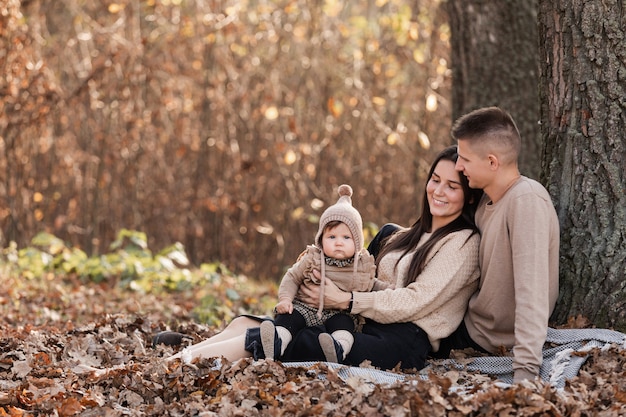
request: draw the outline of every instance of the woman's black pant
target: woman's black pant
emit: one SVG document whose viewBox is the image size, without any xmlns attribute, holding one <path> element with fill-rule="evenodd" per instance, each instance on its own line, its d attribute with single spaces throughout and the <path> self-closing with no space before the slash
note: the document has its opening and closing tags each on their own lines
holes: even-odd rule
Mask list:
<svg viewBox="0 0 626 417">
<path fill-rule="evenodd" d="M 369 361 L 372 366 L 384 369 L 392 369 L 399 365 L 400 369 L 422 369 L 425 365 L 427 357 L 431 348 L 429 340 L 425 332 L 413 323 L 401 323 L 381 324 L 367 319 L 360 333 L 354 333 L 355 339 L 352 349 L 343 363 L 347 365 L 358 366 L 365 361 Z M 326 361 L 325 355 L 319 345 L 318 338 L 319 334 L 328 331 L 323 326 L 307 327 L 299 332 L 289 345 L 281 358 L 283 362 L 304 361 Z"/>
</svg>

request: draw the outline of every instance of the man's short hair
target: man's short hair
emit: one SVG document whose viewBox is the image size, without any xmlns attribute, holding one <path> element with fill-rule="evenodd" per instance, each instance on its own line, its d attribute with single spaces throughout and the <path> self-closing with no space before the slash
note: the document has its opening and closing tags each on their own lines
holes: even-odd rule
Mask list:
<svg viewBox="0 0 626 417">
<path fill-rule="evenodd" d="M 521 150 L 521 139 L 518 128 L 510 114 L 498 107 L 486 107 L 475 110 L 460 117 L 453 125 L 451 133 L 454 140 L 467 140 L 473 144 L 480 145 L 479 148 L 488 153 L 492 152 L 496 153 L 502 158 L 504 163 L 516 163 Z"/>
</svg>

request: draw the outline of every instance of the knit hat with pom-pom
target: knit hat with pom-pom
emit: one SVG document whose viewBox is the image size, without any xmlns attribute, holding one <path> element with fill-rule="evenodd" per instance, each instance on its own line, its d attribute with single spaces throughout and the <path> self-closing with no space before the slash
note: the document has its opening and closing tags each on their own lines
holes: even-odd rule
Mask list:
<svg viewBox="0 0 626 417">
<path fill-rule="evenodd" d="M 321 240 L 323 232 L 327 224 L 332 221 L 340 221 L 347 225 L 353 237 L 357 254 L 363 248 L 364 242 L 362 218 L 358 210 L 353 207 L 351 198 L 353 191 L 349 185 L 343 183 L 338 190 L 339 198 L 337 203 L 327 208 L 320 218 L 319 227 L 315 240 L 315 244 L 322 248 Z"/>
<path fill-rule="evenodd" d="M 353 207 L 351 198 L 353 191 L 349 185 L 343 183 L 338 190 L 339 198 L 337 203 L 327 208 L 320 218 L 319 227 L 315 240 L 315 243 L 321 250 L 322 246 L 322 238 L 323 232 L 329 222 L 336 221 L 340 221 L 347 225 L 352 235 L 355 246 L 355 253 L 353 265 L 353 274 L 357 274 L 359 252 L 363 249 L 364 241 L 362 219 L 360 213 Z M 325 279 L 325 260 L 323 251 L 321 251 L 321 276 L 319 306 L 317 316 L 321 319 L 324 303 Z"/>
</svg>

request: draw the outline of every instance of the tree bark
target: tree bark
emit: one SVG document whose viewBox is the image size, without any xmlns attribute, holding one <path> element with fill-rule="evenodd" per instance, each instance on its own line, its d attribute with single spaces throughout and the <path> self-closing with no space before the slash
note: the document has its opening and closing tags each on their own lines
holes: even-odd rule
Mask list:
<svg viewBox="0 0 626 417">
<path fill-rule="evenodd" d="M 542 178 L 555 202 L 561 225 L 560 298 L 553 318 L 560 322 L 579 314 L 589 319 L 597 326 L 626 330 L 626 279 L 626 196 L 625 183 L 626 161 L 624 137 L 626 130 L 626 44 L 625 40 L 626 14 L 621 0 L 541 0 L 539 8 L 539 22 L 541 70 L 541 116 L 544 147 Z"/>
<path fill-rule="evenodd" d="M 533 178 L 538 178 L 541 166 L 540 128 L 538 124 L 540 112 L 537 87 L 539 83 L 537 28 L 537 0 L 508 0 L 500 1 L 470 0 L 449 0 L 447 6 L 451 29 L 452 66 L 453 74 L 452 115 L 455 119 L 463 114 L 480 107 L 495 105 L 502 107 L 514 116 L 523 139 L 523 150 L 520 160 L 520 170 L 523 174 Z"/>
</svg>

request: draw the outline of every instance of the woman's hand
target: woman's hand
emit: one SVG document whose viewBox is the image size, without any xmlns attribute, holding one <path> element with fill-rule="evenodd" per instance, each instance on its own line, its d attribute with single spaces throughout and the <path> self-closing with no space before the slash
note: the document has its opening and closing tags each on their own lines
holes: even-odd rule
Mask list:
<svg viewBox="0 0 626 417">
<path fill-rule="evenodd" d="M 352 296 L 350 292 L 346 292 L 341 290 L 337 286 L 331 279 L 325 278 L 324 303 L 324 308 L 332 309 L 345 310 L 349 307 L 350 300 Z"/>
<path fill-rule="evenodd" d="M 332 280 L 325 278 L 324 303 L 324 308 L 344 310 L 348 308 L 351 297 L 351 293 L 340 290 Z M 299 297 L 302 302 L 313 307 L 317 307 L 319 304 L 320 292 L 320 286 L 310 283 L 301 285 L 299 292 Z M 313 272 L 315 278 L 320 279 L 320 275 L 319 271 L 315 270 Z"/>
</svg>

